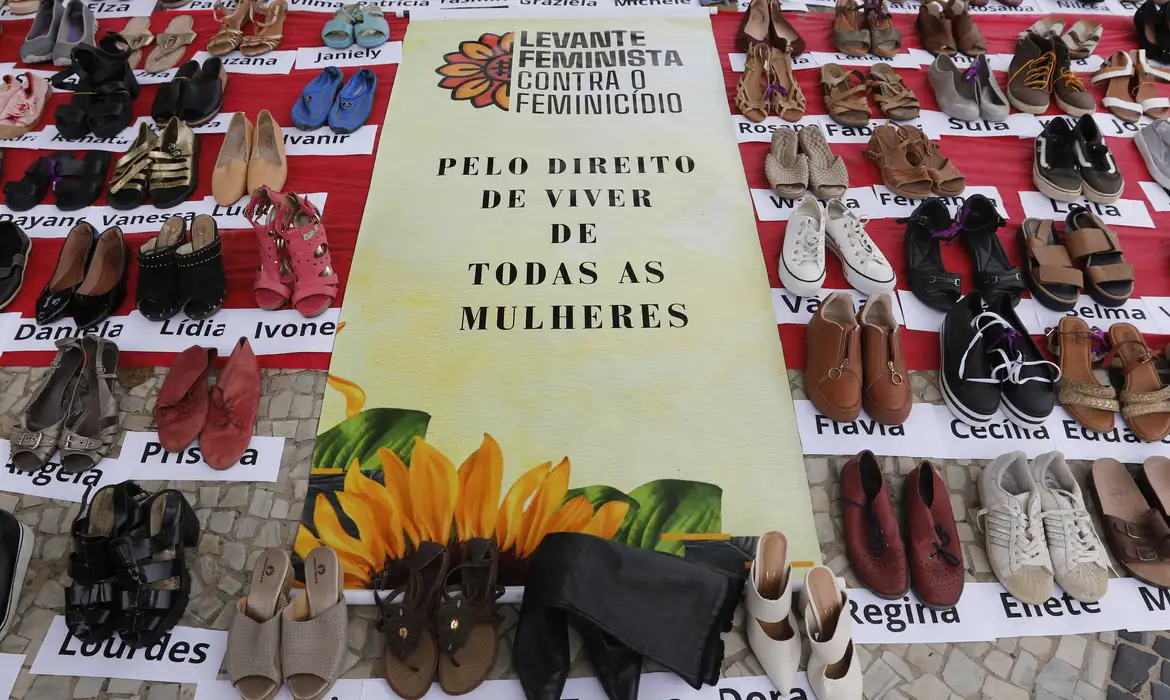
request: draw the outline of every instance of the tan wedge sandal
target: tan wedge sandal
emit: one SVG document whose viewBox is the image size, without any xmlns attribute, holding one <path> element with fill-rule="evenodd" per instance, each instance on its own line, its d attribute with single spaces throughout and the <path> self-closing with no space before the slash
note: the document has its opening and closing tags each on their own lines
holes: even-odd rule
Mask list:
<svg viewBox="0 0 1170 700">
<path fill-rule="evenodd" d="M 1127 51 L 1116 51 L 1091 77 L 1091 84 L 1107 83 L 1106 95 L 1100 103 L 1121 120 L 1132 123 L 1139 121 L 1143 111 L 1142 104 L 1133 101 L 1130 89 L 1130 84 L 1135 72 L 1134 61 Z"/>
<path fill-rule="evenodd" d="M 748 51 L 744 70 L 737 84 L 735 103 L 737 108 L 742 115 L 753 122 L 761 122 L 767 117 L 769 106 L 765 96 L 766 92 L 765 87 L 767 72 L 767 59 L 771 50 L 766 44 L 753 44 Z"/>
<path fill-rule="evenodd" d="M 284 682 L 281 667 L 281 613 L 288 603 L 288 595 L 293 579 L 293 569 L 288 555 L 281 548 L 267 548 L 260 556 L 253 569 L 248 597 L 238 599 L 228 638 L 228 673 L 233 686 L 243 700 L 270 700 L 276 696 Z"/>
<path fill-rule="evenodd" d="M 1118 359 L 1124 375 L 1124 386 L 1120 393 L 1121 413 L 1132 432 L 1141 439 L 1148 442 L 1158 442 L 1170 434 L 1170 387 L 1163 386 L 1156 370 L 1152 355 L 1137 328 L 1130 323 L 1114 323 L 1108 331 L 1111 349 L 1102 362 L 1108 368 Z"/>
<path fill-rule="evenodd" d="M 1061 371 L 1058 399 L 1068 412 L 1084 427 L 1095 432 L 1107 432 L 1113 429 L 1115 423 L 1114 416 L 1120 409 L 1116 391 L 1110 386 L 1102 386 L 1093 373 L 1094 362 L 1104 356 L 1105 336 L 1099 329 L 1091 329 L 1081 318 L 1074 316 L 1062 316 L 1057 327 L 1047 329 L 1048 349 L 1058 357 Z"/>
<path fill-rule="evenodd" d="M 1159 511 L 1151 506 L 1124 465 L 1115 459 L 1103 458 L 1094 462 L 1091 468 L 1089 486 L 1099 507 L 1103 522 L 1105 539 L 1115 558 L 1135 578 L 1153 586 L 1170 587 L 1170 527 Z M 1145 463 L 1150 467 L 1151 461 L 1158 460 L 1151 471 L 1166 473 L 1168 465 L 1163 466 L 1164 458 L 1152 458 Z M 1155 476 L 1151 483 L 1155 480 L 1166 486 L 1162 476 Z M 1169 501 L 1163 501 L 1163 507 L 1170 505 Z M 1169 497 L 1170 491 L 1162 491 Z"/>
<path fill-rule="evenodd" d="M 323 546 L 311 551 L 304 561 L 305 581 L 305 594 L 294 597 L 281 613 L 281 665 L 284 679 L 294 700 L 320 700 L 327 696 L 334 683 L 344 670 L 346 654 L 347 610 L 344 595 L 344 573 L 336 553 L 331 548 Z"/>
</svg>

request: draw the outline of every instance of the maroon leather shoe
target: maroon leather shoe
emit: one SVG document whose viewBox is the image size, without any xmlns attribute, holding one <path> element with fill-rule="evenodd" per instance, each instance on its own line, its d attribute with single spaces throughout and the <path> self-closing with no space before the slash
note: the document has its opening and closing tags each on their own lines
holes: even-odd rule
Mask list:
<svg viewBox="0 0 1170 700">
<path fill-rule="evenodd" d="M 905 595 L 910 585 L 905 547 L 900 532 L 897 515 L 880 464 L 872 452 L 866 450 L 849 460 L 842 471 L 843 521 L 847 552 L 853 571 L 864 586 L 880 597 L 892 599 Z"/>
<path fill-rule="evenodd" d="M 259 364 L 247 338 L 241 337 L 210 392 L 210 405 L 206 424 L 200 435 L 200 445 L 204 461 L 214 469 L 222 470 L 231 467 L 240 459 L 250 442 L 257 413 L 260 394 L 261 377 Z"/>
<path fill-rule="evenodd" d="M 178 452 L 185 449 L 198 437 L 206 422 L 208 411 L 208 374 L 217 356 L 217 350 L 193 345 L 177 355 L 161 388 L 153 413 L 162 447 L 168 452 Z"/>
<path fill-rule="evenodd" d="M 931 463 L 924 460 L 907 477 L 904 484 L 903 505 L 906 514 L 908 555 L 912 585 L 916 595 L 923 604 L 935 608 L 946 609 L 954 606 L 962 594 L 964 583 L 963 557 L 954 515 L 946 485 Z"/>
</svg>

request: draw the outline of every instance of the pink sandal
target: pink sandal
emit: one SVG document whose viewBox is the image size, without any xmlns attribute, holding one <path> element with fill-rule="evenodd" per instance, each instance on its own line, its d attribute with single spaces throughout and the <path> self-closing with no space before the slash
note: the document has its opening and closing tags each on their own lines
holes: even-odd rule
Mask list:
<svg viewBox="0 0 1170 700">
<path fill-rule="evenodd" d="M 317 209 L 307 198 L 291 193 L 283 195 L 285 204 L 281 217 L 281 232 L 284 237 L 289 260 L 295 275 L 292 298 L 292 306 L 306 318 L 315 317 L 330 308 L 337 292 L 339 280 L 331 265 L 331 255 L 325 229 Z"/>
<path fill-rule="evenodd" d="M 266 310 L 277 310 L 284 306 L 293 294 L 291 285 L 295 280 L 295 276 L 289 266 L 288 256 L 285 252 L 286 241 L 276 227 L 285 219 L 286 213 L 280 201 L 284 198 L 283 194 L 262 187 L 253 192 L 244 213 L 252 226 L 259 242 L 261 263 L 253 286 L 254 296 L 259 307 Z"/>
</svg>

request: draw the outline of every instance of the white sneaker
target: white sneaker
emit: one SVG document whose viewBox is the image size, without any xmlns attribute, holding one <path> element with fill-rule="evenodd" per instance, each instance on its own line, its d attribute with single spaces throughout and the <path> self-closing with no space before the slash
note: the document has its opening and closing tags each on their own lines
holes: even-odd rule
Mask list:
<svg viewBox="0 0 1170 700">
<path fill-rule="evenodd" d="M 1053 568 L 1044 534 L 1040 492 L 1029 470 L 1026 455 L 1022 452 L 1012 452 L 996 458 L 984 471 L 979 483 L 981 501 L 984 507 L 978 514 L 983 520 L 986 549 L 993 571 L 1011 595 L 1026 603 L 1040 605 L 1054 594 Z"/>
<path fill-rule="evenodd" d="M 884 292 L 891 292 L 895 289 L 896 276 L 893 268 L 884 255 L 866 232 L 864 226 L 867 219 L 858 218 L 839 198 L 830 199 L 825 209 L 825 229 L 827 236 L 826 246 L 841 262 L 845 278 L 852 287 L 868 296 Z"/>
<path fill-rule="evenodd" d="M 807 573 L 803 592 L 805 633 L 810 642 L 811 653 L 807 666 L 807 675 L 817 700 L 863 700 L 863 677 L 851 637 L 852 622 L 848 609 L 848 596 L 831 570 L 819 564 Z"/>
<path fill-rule="evenodd" d="M 1086 508 L 1080 487 L 1067 464 L 1062 453 L 1053 451 L 1039 456 L 1033 460 L 1031 472 L 1037 484 L 1041 502 L 1042 516 L 1055 582 L 1074 599 L 1086 603 L 1097 602 L 1107 592 L 1109 567 L 1107 555 Z"/>
<path fill-rule="evenodd" d="M 795 687 L 801 656 L 801 643 L 792 603 L 791 567 L 788 560 L 786 538 L 781 532 L 766 532 L 759 538 L 749 580 L 744 592 L 746 610 L 749 617 L 747 624 L 747 637 L 749 646 L 776 689 L 783 695 L 789 694 Z"/>
<path fill-rule="evenodd" d="M 825 221 L 824 210 L 818 200 L 811 196 L 805 196 L 799 202 L 787 223 L 780 264 L 778 270 L 779 278 L 785 289 L 800 297 L 813 297 L 822 287 L 826 276 L 825 257 Z"/>
</svg>

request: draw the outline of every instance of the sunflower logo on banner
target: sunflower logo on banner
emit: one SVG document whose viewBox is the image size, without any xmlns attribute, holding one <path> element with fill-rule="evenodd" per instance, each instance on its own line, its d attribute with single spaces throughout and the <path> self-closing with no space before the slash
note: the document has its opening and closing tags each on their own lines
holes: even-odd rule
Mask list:
<svg viewBox="0 0 1170 700">
<path fill-rule="evenodd" d="M 460 44 L 459 50 L 445 55 L 445 64 L 435 70 L 443 78 L 437 86 L 451 90 L 451 98 L 458 101 L 467 100 L 478 109 L 493 105 L 505 111 L 509 111 L 513 32 L 500 35 L 485 33 L 476 41 L 465 41 Z"/>
</svg>

